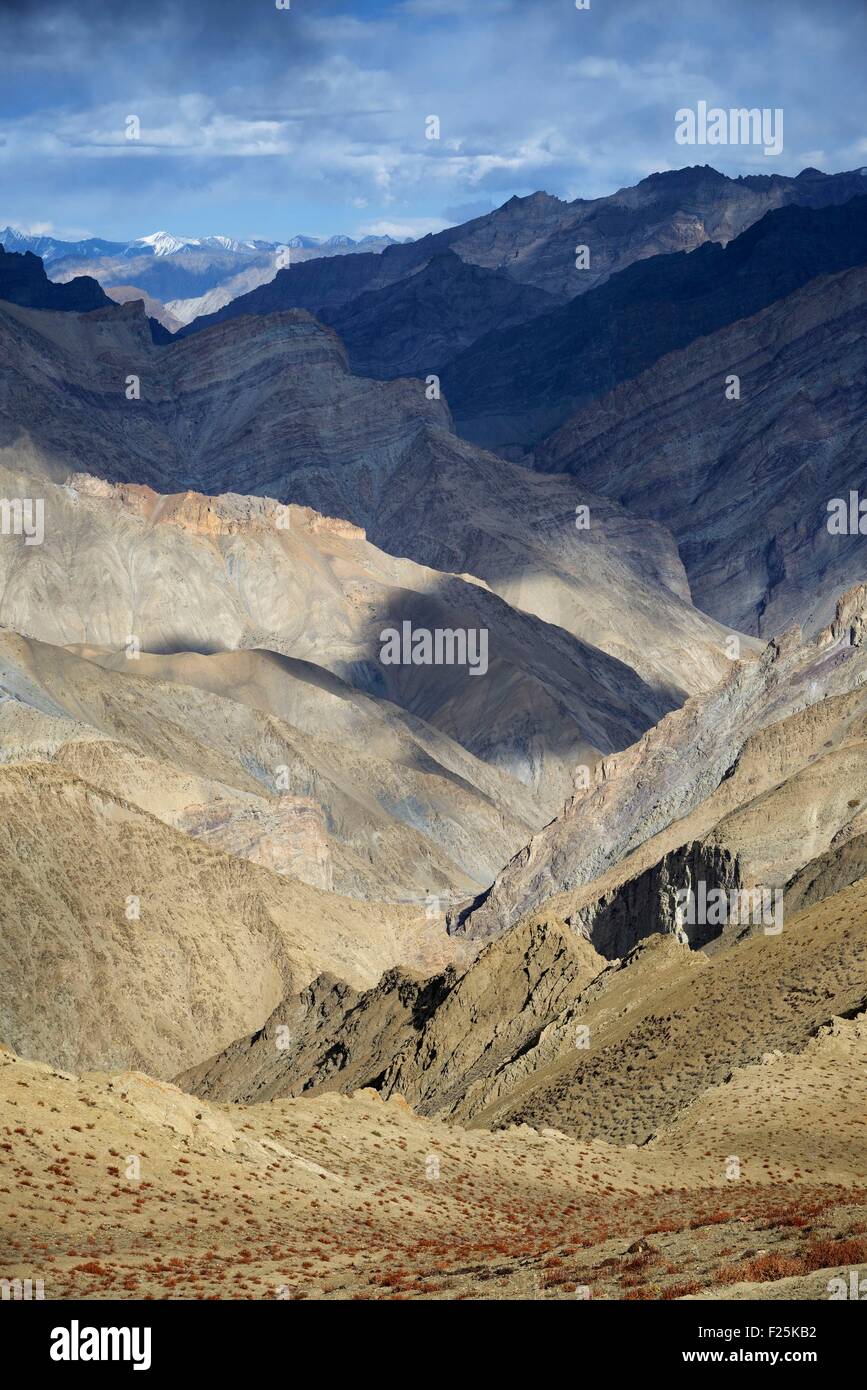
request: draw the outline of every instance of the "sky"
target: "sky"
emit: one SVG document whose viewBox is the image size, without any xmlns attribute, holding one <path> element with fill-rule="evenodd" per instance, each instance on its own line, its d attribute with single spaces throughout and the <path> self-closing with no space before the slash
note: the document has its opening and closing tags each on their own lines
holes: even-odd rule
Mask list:
<svg viewBox="0 0 867 1390">
<path fill-rule="evenodd" d="M 867 48 L 867 0 L 589 0 L 589 9 L 566 0 L 291 0 L 287 9 L 259 0 L 0 0 L 0 223 L 69 238 L 93 234 L 123 241 L 163 229 L 186 237 L 214 234 L 284 240 L 295 234 L 421 236 L 540 189 L 567 199 L 602 196 L 656 171 L 706 162 L 728 174 L 795 174 L 808 165 L 830 172 L 867 166 L 864 65 Z M 782 109 L 784 149 L 771 157 L 754 145 L 680 146 L 675 140 L 677 110 L 707 106 Z M 139 121 L 139 139 L 128 139 L 131 116 Z M 427 138 L 433 115 L 439 120 L 439 139 Z"/>
</svg>

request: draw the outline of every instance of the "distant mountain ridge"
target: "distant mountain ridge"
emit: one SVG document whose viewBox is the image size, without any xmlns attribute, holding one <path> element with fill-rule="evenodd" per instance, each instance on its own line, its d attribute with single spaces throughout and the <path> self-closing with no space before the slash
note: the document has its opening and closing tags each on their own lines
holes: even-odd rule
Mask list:
<svg viewBox="0 0 867 1390">
<path fill-rule="evenodd" d="M 146 302 L 151 318 L 162 325 L 157 337 L 161 342 L 195 317 L 219 310 L 233 299 L 271 280 L 282 268 L 315 258 L 378 253 L 395 243 L 391 236 L 352 238 L 341 233 L 324 239 L 300 234 L 283 241 L 234 238 L 222 235 L 187 237 L 162 230 L 125 242 L 94 238 L 68 242 L 48 235 L 31 235 L 8 225 L 0 231 L 0 244 L 7 252 L 30 253 L 41 257 L 51 281 L 62 284 L 90 275 L 106 290 L 120 289 L 127 300 L 134 291 Z"/>
<path fill-rule="evenodd" d="M 205 299 L 185 314 L 184 336 L 230 318 L 303 308 L 336 330 L 346 343 L 353 370 L 380 379 L 440 373 L 461 433 L 467 438 L 516 456 L 577 408 L 580 379 L 567 362 L 536 361 L 536 326 L 550 325 L 553 341 L 584 321 L 584 297 L 606 289 L 623 274 L 708 246 L 726 247 L 768 215 L 790 207 L 816 210 L 843 205 L 867 191 L 867 177 L 861 170 L 831 175 L 809 168 L 793 179 L 774 175 L 732 179 L 705 165 L 655 174 L 606 198 L 565 202 L 544 192 L 512 199 L 489 214 L 411 243 L 386 247 L 382 254 L 324 258 L 291 267 L 210 311 Z M 553 374 L 549 394 L 568 403 L 563 415 L 546 403 L 543 377 Z M 491 352 L 504 355 L 485 382 L 486 362 Z M 641 340 L 652 345 L 654 325 L 642 328 Z M 513 340 L 517 352 L 505 360 Z"/>
<path fill-rule="evenodd" d="M 189 253 L 199 249 L 216 249 L 235 253 L 273 251 L 285 246 L 295 249 L 311 250 L 328 248 L 345 250 L 360 246 L 370 249 L 398 243 L 389 235 L 354 238 L 338 233 L 327 238 L 299 235 L 281 240 L 253 239 L 238 239 L 221 235 L 210 235 L 203 237 L 185 237 L 163 230 L 126 241 L 118 241 L 94 237 L 77 240 L 67 240 L 44 234 L 30 234 L 8 224 L 0 232 L 0 242 L 7 251 L 30 251 L 40 257 L 46 265 L 64 258 L 147 255 L 162 256 Z"/>
<path fill-rule="evenodd" d="M 768 212 L 792 204 L 813 208 L 842 203 L 867 190 L 867 170 L 828 174 L 809 167 L 796 177 L 753 175 L 733 179 L 706 165 L 652 174 L 635 185 L 600 198 L 565 201 L 543 191 L 512 199 L 490 213 L 412 242 L 384 236 L 355 239 L 342 233 L 324 238 L 298 233 L 282 241 L 215 236 L 189 237 L 162 230 L 125 242 L 93 238 L 70 242 L 48 235 L 30 235 L 10 226 L 0 231 L 0 243 L 10 250 L 40 254 L 56 283 L 91 273 L 104 288 L 132 287 L 166 307 L 162 323 L 180 322 L 182 332 L 193 332 L 224 318 L 302 308 L 340 331 L 335 317 L 360 296 L 383 291 L 423 269 L 432 259 L 450 251 L 465 264 L 502 276 L 524 290 L 507 309 L 502 286 L 491 315 L 479 314 L 475 338 L 542 313 L 545 300 L 533 301 L 530 290 L 553 297 L 547 307 L 564 304 L 598 286 L 637 261 L 680 250 L 690 251 L 710 240 L 727 244 Z M 422 347 L 426 335 L 441 339 L 444 335 L 422 317 L 419 339 L 405 356 L 392 340 L 378 361 L 375 351 L 381 316 L 396 322 L 401 317 L 403 290 L 394 306 L 381 301 L 352 310 L 353 330 L 346 335 L 353 357 L 352 337 L 367 338 L 375 350 L 362 356 L 364 373 L 383 379 L 415 371 L 413 351 Z M 469 347 L 468 316 L 436 364 Z M 588 247 L 589 265 L 576 269 L 576 249 Z"/>
</svg>

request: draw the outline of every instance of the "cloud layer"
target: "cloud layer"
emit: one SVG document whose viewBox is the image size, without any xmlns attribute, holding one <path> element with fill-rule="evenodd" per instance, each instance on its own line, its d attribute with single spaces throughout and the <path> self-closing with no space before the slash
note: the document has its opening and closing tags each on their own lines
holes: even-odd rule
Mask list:
<svg viewBox="0 0 867 1390">
<path fill-rule="evenodd" d="M 659 169 L 708 162 L 729 173 L 795 173 L 809 163 L 832 171 L 867 164 L 863 55 L 867 47 L 867 7 L 859 0 L 837 0 L 821 7 L 807 0 L 743 0 L 591 1 L 589 10 L 578 10 L 573 0 L 343 0 L 292 0 L 288 11 L 269 0 L 218 0 L 178 5 L 175 0 L 81 0 L 72 7 L 6 0 L 0 13 L 0 222 L 50 223 L 59 231 L 129 237 L 164 225 L 180 233 L 280 237 L 393 227 L 408 235 L 425 232 L 538 187 L 566 198 L 598 196 Z M 785 147 L 773 160 L 753 146 L 685 149 L 674 142 L 675 111 L 703 100 L 710 105 L 783 108 Z M 436 116 L 439 139 L 427 138 Z"/>
</svg>

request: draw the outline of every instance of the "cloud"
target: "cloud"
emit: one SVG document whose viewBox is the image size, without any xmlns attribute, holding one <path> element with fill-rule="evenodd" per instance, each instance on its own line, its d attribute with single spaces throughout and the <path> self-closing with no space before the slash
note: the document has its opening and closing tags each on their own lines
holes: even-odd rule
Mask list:
<svg viewBox="0 0 867 1390">
<path fill-rule="evenodd" d="M 636 0 L 578 11 L 565 0 L 490 0 L 474 6 L 463 0 L 292 0 L 292 9 L 226 0 L 180 6 L 173 0 L 79 0 L 75 6 L 49 6 L 41 0 L 8 0 L 0 9 L 0 172 L 21 219 L 96 226 L 103 235 L 130 236 L 156 221 L 200 234 L 216 231 L 242 236 L 256 229 L 280 239 L 307 225 L 359 233 L 359 215 L 370 225 L 414 227 L 478 216 L 512 196 L 543 188 L 562 197 L 593 197 L 685 160 L 674 140 L 675 110 L 704 98 L 709 104 L 784 107 L 786 146 L 773 172 L 798 173 L 801 152 L 821 152 L 829 170 L 864 163 L 862 54 L 867 43 L 867 9 L 860 0 L 837 0 L 832 10 L 797 0 L 755 6 L 754 0 L 669 0 L 662 12 Z M 769 171 L 760 149 L 716 147 L 706 155 L 725 172 Z M 141 140 L 126 140 L 125 119 L 132 113 L 141 120 Z M 426 116 L 440 117 L 441 140 L 425 139 Z"/>
<path fill-rule="evenodd" d="M 418 218 L 401 221 L 382 220 L 362 225 L 359 229 L 360 235 L 389 236 L 397 240 L 418 238 L 441 231 L 449 224 L 441 218 Z"/>
<path fill-rule="evenodd" d="M 449 223 L 459 224 L 485 215 L 494 209 L 495 203 L 490 199 L 452 205 L 443 209 L 443 216 Z"/>
</svg>

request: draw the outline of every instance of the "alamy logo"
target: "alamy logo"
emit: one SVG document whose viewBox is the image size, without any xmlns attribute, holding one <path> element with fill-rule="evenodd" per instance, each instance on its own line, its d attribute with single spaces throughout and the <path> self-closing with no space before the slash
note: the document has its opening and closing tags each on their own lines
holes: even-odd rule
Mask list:
<svg viewBox="0 0 867 1390">
<path fill-rule="evenodd" d="M 3 1278 L 0 1282 L 0 1298 L 4 1301 L 10 1300 L 19 1301 L 44 1300 L 44 1282 L 41 1278 L 34 1281 L 30 1278 L 22 1280 L 18 1278 L 11 1279 Z"/>
<path fill-rule="evenodd" d="M 0 499 L 0 532 L 4 536 L 14 535 L 19 536 L 24 535 L 26 545 L 41 545 L 44 540 L 44 499 Z"/>
<path fill-rule="evenodd" d="M 414 628 L 410 620 L 404 620 L 400 628 L 384 628 L 380 634 L 381 647 L 380 660 L 385 665 L 450 665 L 469 666 L 469 675 L 484 675 L 488 668 L 488 629 L 440 629 Z"/>
<path fill-rule="evenodd" d="M 776 935 L 783 931 L 783 891 L 759 887 L 751 889 L 736 889 L 708 888 L 704 880 L 697 882 L 698 893 L 691 888 L 677 890 L 676 921 L 678 928 L 687 925 L 763 925 L 765 935 Z"/>
<path fill-rule="evenodd" d="M 867 535 L 867 500 L 862 501 L 857 490 L 849 490 L 848 499 L 840 498 L 830 499 L 827 504 L 828 518 L 826 524 L 828 532 L 833 535 Z"/>
<path fill-rule="evenodd" d="M 78 1320 L 73 1319 L 69 1327 L 55 1327 L 51 1333 L 50 1358 L 55 1361 L 132 1361 L 134 1371 L 150 1369 L 151 1364 L 151 1327 L 81 1327 Z"/>
<path fill-rule="evenodd" d="M 783 110 L 779 108 L 740 108 L 726 109 L 714 107 L 709 109 L 705 101 L 698 101 L 696 109 L 680 108 L 675 113 L 676 128 L 675 139 L 680 145 L 762 145 L 766 156 L 778 156 L 783 151 Z"/>
<path fill-rule="evenodd" d="M 830 1300 L 852 1300 L 863 1301 L 867 1300 L 867 1278 L 861 1278 L 858 1269 L 849 1269 L 848 1285 L 844 1276 L 840 1275 L 829 1280 L 826 1286 Z"/>
</svg>

